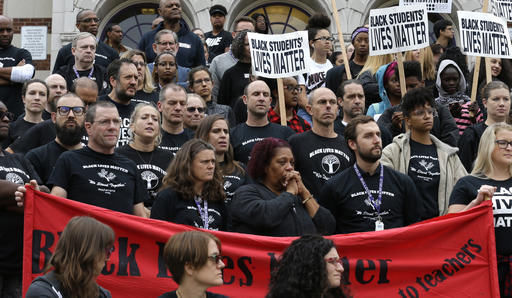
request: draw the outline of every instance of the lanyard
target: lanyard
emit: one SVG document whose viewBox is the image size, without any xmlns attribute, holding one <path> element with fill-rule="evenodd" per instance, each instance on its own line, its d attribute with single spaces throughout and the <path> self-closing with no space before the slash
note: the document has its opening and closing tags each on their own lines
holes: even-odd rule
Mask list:
<svg viewBox="0 0 512 298">
<path fill-rule="evenodd" d="M 379 185 L 378 198 L 376 201 L 374 198 L 371 194 L 369 189 L 364 180 L 360 172 L 357 167 L 356 163 L 355 162 L 354 167 L 355 171 L 358 177 L 368 196 L 368 198 L 377 211 L 378 213 L 379 218 L 380 216 L 380 210 L 382 198 L 383 178 L 383 166 L 384 165 L 380 164 L 380 174 Z"/>
<path fill-rule="evenodd" d="M 198 211 L 203 222 L 203 228 L 208 230 L 209 226 L 208 205 L 207 201 L 197 197 L 195 197 L 194 200 L 198 209 Z M 202 200 L 203 202 L 203 208 L 201 208 L 200 203 Z"/>
<path fill-rule="evenodd" d="M 77 78 L 80 78 L 80 76 L 75 65 L 73 65 L 73 70 Z M 93 74 L 94 70 L 94 65 L 91 69 L 91 70 L 88 75 L 88 78 L 91 79 L 92 79 Z"/>
</svg>

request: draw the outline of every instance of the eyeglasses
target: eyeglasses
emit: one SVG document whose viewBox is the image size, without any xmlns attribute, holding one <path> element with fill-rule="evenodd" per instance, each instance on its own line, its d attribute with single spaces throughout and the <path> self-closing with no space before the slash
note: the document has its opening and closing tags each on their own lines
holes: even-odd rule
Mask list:
<svg viewBox="0 0 512 298">
<path fill-rule="evenodd" d="M 512 141 L 500 140 L 496 140 L 495 142 L 501 150 L 502 149 L 506 149 L 510 144 L 512 147 Z"/>
<path fill-rule="evenodd" d="M 325 259 L 326 262 L 332 265 L 336 266 L 338 264 L 342 265 L 342 260 L 338 257 L 333 257 Z"/>
<path fill-rule="evenodd" d="M 60 106 L 58 107 L 57 108 L 58 114 L 61 116 L 68 116 L 70 111 L 72 111 L 75 116 L 80 116 L 84 114 L 84 112 L 85 108 L 80 106 L 71 107 L 69 106 Z"/>
<path fill-rule="evenodd" d="M 205 110 L 205 108 L 201 107 L 187 107 L 188 108 L 186 110 L 190 113 L 192 113 L 196 111 L 196 109 L 199 113 L 203 113 Z"/>
<path fill-rule="evenodd" d="M 115 246 L 111 246 L 110 248 L 106 248 L 106 259 L 110 259 L 110 257 L 115 250 Z"/>
<path fill-rule="evenodd" d="M 427 113 L 427 115 L 431 115 L 434 117 L 438 116 L 437 115 L 437 111 L 435 108 L 432 108 L 428 109 L 422 109 L 416 110 L 410 113 L 414 116 L 420 117 L 424 117 Z"/>
<path fill-rule="evenodd" d="M 333 42 L 334 40 L 334 38 L 332 37 L 323 36 L 318 38 L 313 39 L 313 41 L 319 41 L 317 40 L 328 41 Z"/>
<path fill-rule="evenodd" d="M 201 84 L 206 83 L 206 84 L 212 81 L 211 80 L 210 78 L 203 78 L 205 79 L 201 79 L 195 80 L 194 79 L 193 84 Z"/>
<path fill-rule="evenodd" d="M 163 67 L 169 66 L 171 67 L 175 67 L 176 65 L 176 63 L 172 62 L 160 62 L 159 61 L 158 66 Z"/>
<path fill-rule="evenodd" d="M 171 46 L 176 45 L 176 42 L 157 42 L 158 45 Z"/>
<path fill-rule="evenodd" d="M 90 23 L 94 21 L 95 23 L 99 23 L 100 21 L 100 19 L 96 17 L 97 18 L 87 18 L 79 21 L 79 22 L 84 23 Z"/>
<path fill-rule="evenodd" d="M 140 66 L 141 67 L 145 67 L 147 64 L 144 62 L 132 62 L 136 67 Z"/>
<path fill-rule="evenodd" d="M 284 88 L 291 92 L 296 91 L 300 93 L 301 91 L 302 93 L 302 87 L 297 85 L 295 86 L 291 85 L 288 85 L 284 86 Z"/>
<path fill-rule="evenodd" d="M 4 117 L 7 117 L 9 122 L 14 120 L 14 114 L 10 112 L 6 111 L 0 111 L 0 121 L 4 119 Z"/>
<path fill-rule="evenodd" d="M 222 260 L 223 256 L 221 255 L 212 255 L 207 257 L 209 258 L 209 259 L 216 264 L 220 264 L 220 263 Z"/>
</svg>

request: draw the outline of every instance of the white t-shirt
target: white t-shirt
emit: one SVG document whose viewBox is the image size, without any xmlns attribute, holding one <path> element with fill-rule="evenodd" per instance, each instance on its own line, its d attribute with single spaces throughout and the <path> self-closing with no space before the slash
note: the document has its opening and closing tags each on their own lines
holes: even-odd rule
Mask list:
<svg viewBox="0 0 512 298">
<path fill-rule="evenodd" d="M 308 72 L 304 74 L 299 76 L 298 81 L 298 85 L 306 85 L 306 94 L 308 94 L 315 89 L 321 87 L 325 87 L 326 75 L 327 71 L 333 67 L 332 63 L 328 60 L 323 64 L 319 64 L 309 57 L 308 56 L 310 68 Z M 303 77 L 306 76 L 306 78 Z"/>
</svg>

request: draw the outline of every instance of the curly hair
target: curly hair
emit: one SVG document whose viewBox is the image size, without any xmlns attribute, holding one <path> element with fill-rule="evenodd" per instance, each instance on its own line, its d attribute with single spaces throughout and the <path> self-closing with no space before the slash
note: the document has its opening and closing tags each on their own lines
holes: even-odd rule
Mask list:
<svg viewBox="0 0 512 298">
<path fill-rule="evenodd" d="M 194 159 L 197 154 L 204 150 L 209 150 L 214 151 L 213 147 L 205 141 L 197 139 L 191 139 L 184 144 L 176 154 L 168 168 L 165 176 L 164 176 L 161 190 L 169 187 L 181 194 L 185 200 L 193 200 L 195 195 L 194 192 L 195 179 L 192 174 L 192 164 Z M 213 179 L 205 183 L 202 192 L 201 197 L 207 201 L 220 202 L 225 200 L 225 193 L 223 187 L 223 179 L 220 173 L 218 163 L 216 162 Z"/>
<path fill-rule="evenodd" d="M 332 240 L 326 239 L 319 235 L 305 235 L 293 241 L 289 247 L 285 250 L 280 259 L 277 266 L 272 272 L 267 298 L 287 297 L 306 298 L 335 297 L 344 297 L 343 291 L 339 288 L 330 289 L 326 292 L 329 287 L 327 273 L 326 263 L 324 259 L 325 255 L 335 246 Z"/>
<path fill-rule="evenodd" d="M 276 152 L 276 149 L 281 148 L 291 148 L 289 144 L 285 141 L 281 139 L 269 137 L 255 144 L 251 151 L 250 158 L 248 165 L 248 172 L 252 178 L 258 181 L 262 181 L 266 177 L 265 170 L 270 163 Z"/>
<path fill-rule="evenodd" d="M 234 57 L 240 60 L 246 58 L 245 55 L 245 39 L 249 30 L 243 30 L 237 34 L 233 40 L 231 47 L 231 50 Z"/>
</svg>

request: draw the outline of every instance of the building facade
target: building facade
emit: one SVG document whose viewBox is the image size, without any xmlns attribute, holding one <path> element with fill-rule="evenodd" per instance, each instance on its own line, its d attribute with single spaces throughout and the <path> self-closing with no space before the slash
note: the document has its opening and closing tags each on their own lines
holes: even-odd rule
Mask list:
<svg viewBox="0 0 512 298">
<path fill-rule="evenodd" d="M 70 41 L 78 31 L 75 26 L 76 14 L 82 9 L 93 9 L 101 20 L 99 28 L 99 37 L 104 39 L 107 26 L 112 23 L 118 23 L 126 34 L 122 43 L 135 48 L 138 41 L 144 33 L 150 30 L 152 20 L 157 17 L 159 0 L 0 0 L 1 13 L 14 18 L 15 36 L 12 44 L 21 46 L 21 26 L 48 26 L 47 47 L 47 56 L 45 60 L 34 60 L 39 76 L 44 77 L 49 74 L 59 49 Z M 227 8 L 227 12 L 225 30 L 232 30 L 234 21 L 238 16 L 249 15 L 258 12 L 266 14 L 271 24 L 271 31 L 276 34 L 298 30 L 303 30 L 310 15 L 320 11 L 332 17 L 333 11 L 330 0 L 181 0 L 184 19 L 191 28 L 199 27 L 205 32 L 211 30 L 208 10 L 212 5 L 221 4 Z M 335 0 L 345 42 L 350 42 L 350 33 L 357 27 L 366 23 L 371 9 L 388 7 L 398 5 L 399 0 Z M 457 10 L 478 11 L 483 8 L 479 0 L 453 0 L 452 14 L 428 14 L 431 24 L 441 18 L 446 18 L 457 24 Z M 336 39 L 338 35 L 336 23 L 332 21 L 330 31 Z"/>
</svg>

